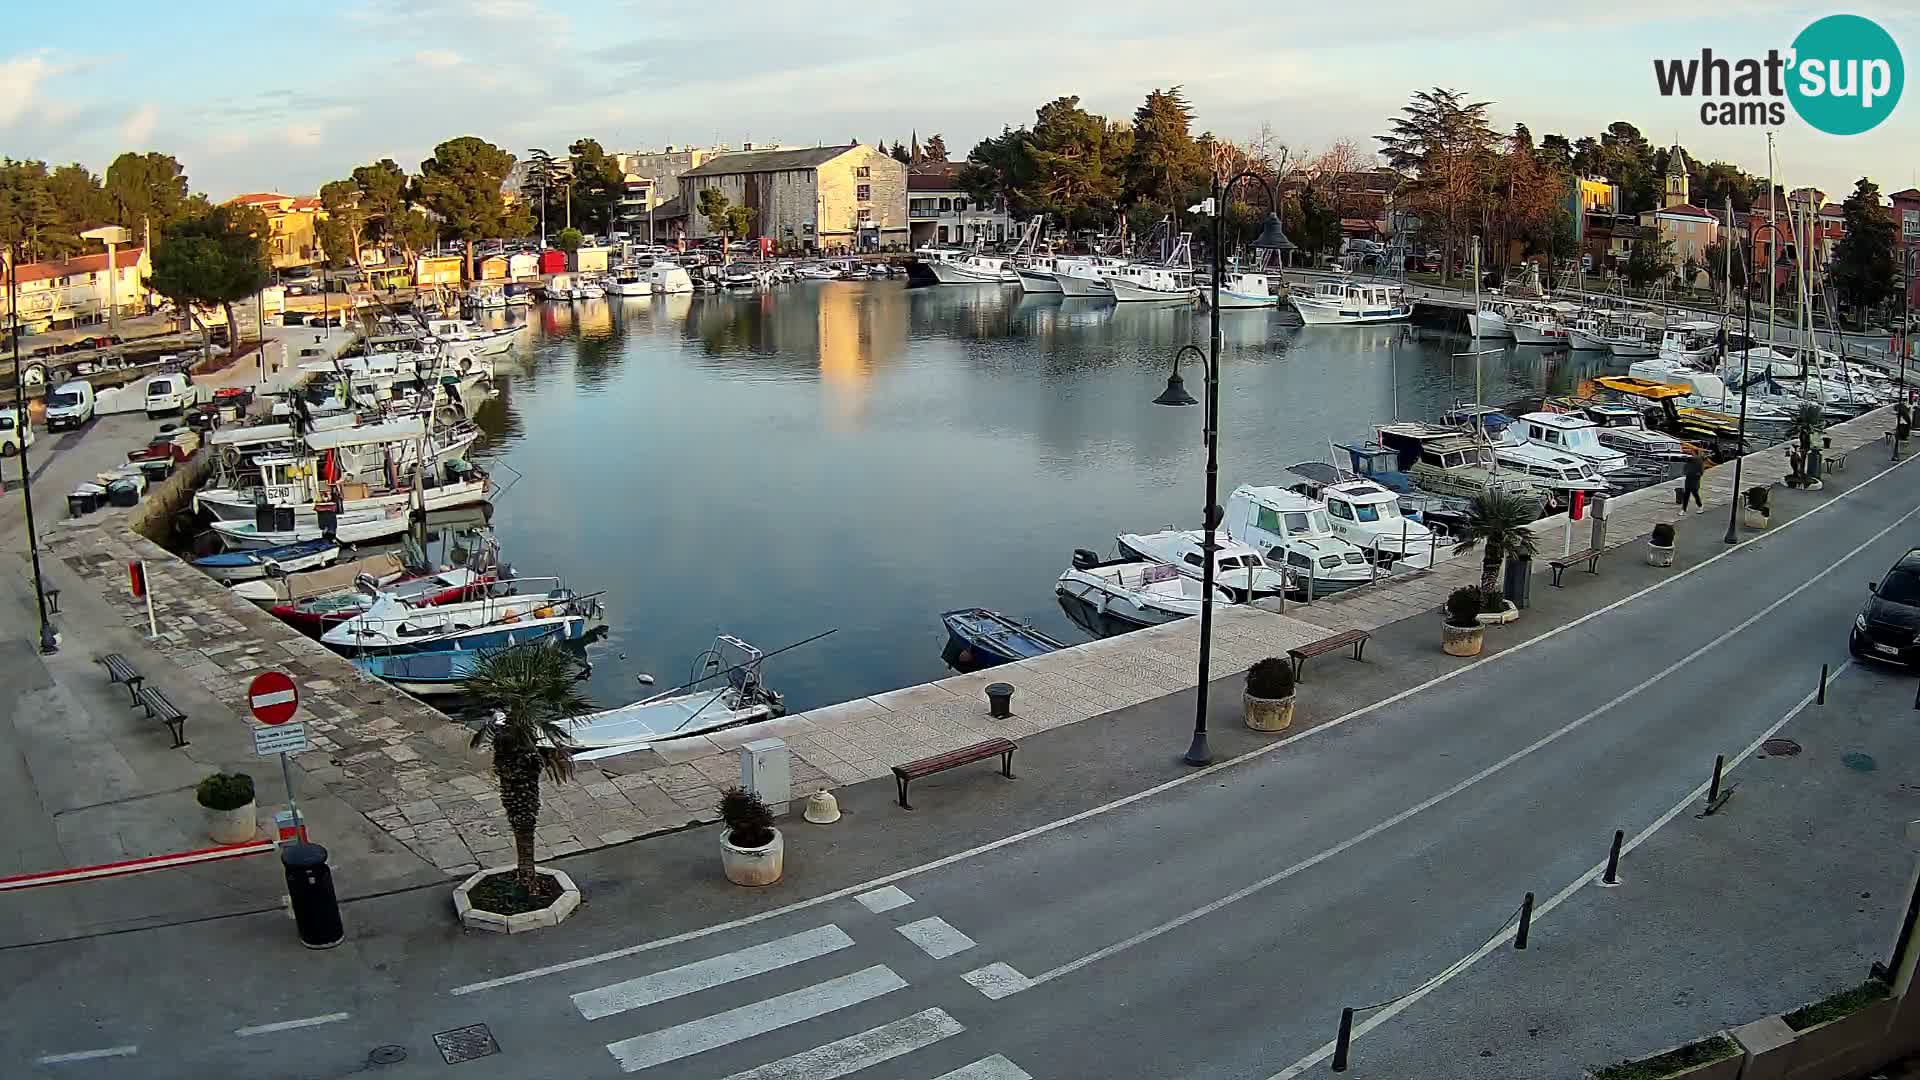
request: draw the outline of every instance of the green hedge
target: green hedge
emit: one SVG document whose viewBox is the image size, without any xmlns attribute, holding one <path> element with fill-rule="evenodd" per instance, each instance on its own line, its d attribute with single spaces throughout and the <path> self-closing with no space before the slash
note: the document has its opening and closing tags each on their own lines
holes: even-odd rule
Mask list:
<svg viewBox="0 0 1920 1080">
<path fill-rule="evenodd" d="M 1636 1061 L 1624 1061 L 1597 1071 L 1593 1075 L 1593 1080 L 1660 1080 L 1688 1069 L 1718 1061 L 1739 1053 L 1737 1045 L 1724 1035 L 1716 1035 L 1661 1054 Z"/>
</svg>

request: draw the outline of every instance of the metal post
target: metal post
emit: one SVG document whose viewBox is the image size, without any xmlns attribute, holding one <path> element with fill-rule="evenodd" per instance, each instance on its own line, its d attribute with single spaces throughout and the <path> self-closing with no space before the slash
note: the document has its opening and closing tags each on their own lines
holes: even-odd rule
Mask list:
<svg viewBox="0 0 1920 1080">
<path fill-rule="evenodd" d="M 152 592 L 152 582 L 147 570 L 144 560 L 140 560 L 140 573 L 142 588 L 142 593 L 149 621 L 149 640 L 158 639 L 157 626 L 153 605 Z"/>
<path fill-rule="evenodd" d="M 291 814 L 299 842 L 304 843 L 308 841 L 302 817 L 298 806 L 294 784 L 291 777 L 287 754 L 282 751 L 279 756 Z"/>
<path fill-rule="evenodd" d="M 1524 896 L 1514 943 L 1515 950 L 1523 950 L 1527 948 L 1530 932 L 1530 926 L 1535 900 L 1533 892 L 1527 892 Z"/>
<path fill-rule="evenodd" d="M 1351 1035 L 1354 1012 L 1353 1008 L 1343 1008 L 1330 1071 L 1345 1072 L 1349 1064 Z"/>
<path fill-rule="evenodd" d="M 15 393 L 16 429 L 20 439 L 19 458 L 22 491 L 39 625 L 40 653 L 50 655 L 58 650 L 56 635 L 48 616 L 47 601 L 40 562 L 31 491 L 32 472 L 29 466 L 27 441 L 30 419 L 26 389 L 22 376 L 20 352 L 20 319 L 18 315 L 17 271 L 20 254 L 18 241 L 12 244 L 8 270 L 8 313 L 12 324 L 11 331 Z"/>
<path fill-rule="evenodd" d="M 1618 867 L 1624 835 L 1623 830 L 1616 830 L 1611 846 L 1606 869 L 1602 881 L 1604 885 L 1618 885 Z"/>
<path fill-rule="evenodd" d="M 1204 507 L 1203 584 L 1194 734 L 1184 761 L 1191 766 L 1204 766 L 1212 762 L 1207 731 L 1207 714 L 1213 610 L 1217 519 L 1214 510 L 1217 501 L 1218 449 L 1218 392 L 1221 337 L 1219 321 L 1219 293 L 1223 267 L 1221 261 L 1224 191 L 1216 178 L 1214 185 L 1215 200 L 1212 299 L 1210 310 L 1210 344 L 1207 367 L 1205 438 L 1207 450 L 1205 495 Z"/>
<path fill-rule="evenodd" d="M 1823 664 L 1821 668 L 1820 678 L 1817 690 L 1816 705 L 1824 705 L 1826 700 L 1827 685 L 1829 676 L 1829 665 Z"/>
<path fill-rule="evenodd" d="M 1709 792 L 1707 799 L 1709 811 L 1719 802 L 1721 794 L 1723 773 L 1725 759 L 1723 755 L 1716 755 Z"/>
<path fill-rule="evenodd" d="M 1749 281 L 1745 299 L 1745 326 L 1744 331 L 1747 347 L 1743 352 L 1741 387 L 1741 409 L 1740 413 L 1732 497 L 1730 502 L 1728 523 L 1724 542 L 1730 545 L 1738 542 L 1737 523 L 1742 500 L 1741 487 L 1742 468 L 1745 451 L 1745 435 L 1750 359 L 1753 343 L 1751 333 L 1752 289 Z M 1770 308 L 1769 316 L 1771 328 L 1772 313 Z M 1772 367 L 1769 360 L 1769 374 Z"/>
</svg>

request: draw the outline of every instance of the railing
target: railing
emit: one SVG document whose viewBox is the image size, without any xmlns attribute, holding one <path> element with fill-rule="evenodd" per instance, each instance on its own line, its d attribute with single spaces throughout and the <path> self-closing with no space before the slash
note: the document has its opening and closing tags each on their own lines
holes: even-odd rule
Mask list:
<svg viewBox="0 0 1920 1080">
<path fill-rule="evenodd" d="M 927 219 L 952 215 L 956 212 L 950 210 L 944 211 L 930 208 L 910 207 L 909 212 L 910 218 L 918 218 Z"/>
</svg>

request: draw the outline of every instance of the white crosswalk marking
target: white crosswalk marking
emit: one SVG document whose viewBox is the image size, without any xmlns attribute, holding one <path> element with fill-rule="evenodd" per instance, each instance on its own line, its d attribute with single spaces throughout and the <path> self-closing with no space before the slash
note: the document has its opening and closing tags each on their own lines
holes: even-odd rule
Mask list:
<svg viewBox="0 0 1920 1080">
<path fill-rule="evenodd" d="M 882 1026 L 732 1075 L 725 1080 L 833 1080 L 914 1051 L 964 1031 L 965 1027 L 942 1009 L 931 1008 Z"/>
<path fill-rule="evenodd" d="M 1031 1075 L 1002 1055 L 996 1054 L 941 1075 L 934 1080 L 1032 1080 Z"/>
<path fill-rule="evenodd" d="M 1004 962 L 997 962 L 963 974 L 962 979 L 974 987 L 991 1000 L 997 1000 L 1028 989 L 1032 984 L 1027 977 Z"/>
<path fill-rule="evenodd" d="M 887 966 L 877 965 L 829 981 L 647 1034 L 606 1044 L 624 1072 L 633 1072 L 730 1044 L 870 1000 L 909 985 Z"/>
<path fill-rule="evenodd" d="M 943 959 L 974 947 L 976 942 L 939 917 L 930 917 L 896 927 L 898 932 L 935 959 Z"/>
<path fill-rule="evenodd" d="M 584 1018 L 593 1020 L 804 962 L 852 946 L 853 940 L 836 926 L 828 925 L 715 957 L 573 995 L 572 1000 Z"/>
<path fill-rule="evenodd" d="M 854 898 L 872 913 L 880 913 L 913 903 L 912 897 L 897 887 L 889 885 L 869 892 L 859 894 Z"/>
</svg>

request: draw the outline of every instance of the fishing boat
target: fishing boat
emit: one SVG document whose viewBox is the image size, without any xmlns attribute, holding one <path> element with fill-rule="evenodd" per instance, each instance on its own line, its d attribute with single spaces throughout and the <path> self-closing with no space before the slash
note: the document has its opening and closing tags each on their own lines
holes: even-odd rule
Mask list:
<svg viewBox="0 0 1920 1080">
<path fill-rule="evenodd" d="M 652 295 L 654 291 L 653 286 L 641 268 L 630 266 L 623 266 L 612 273 L 604 286 L 610 295 L 626 297 L 644 297 Z"/>
<path fill-rule="evenodd" d="M 1412 308 L 1405 298 L 1405 288 L 1395 285 L 1341 281 L 1323 281 L 1316 284 L 1311 294 L 1289 293 L 1289 300 L 1306 325 L 1363 325 L 1403 321 L 1411 318 Z"/>
<path fill-rule="evenodd" d="M 262 507 L 254 522 L 216 521 L 210 525 L 227 551 L 257 550 L 281 547 L 326 537 L 343 544 L 362 544 L 399 535 L 406 530 L 410 515 L 402 508 L 335 513 L 326 510 L 310 516 L 296 516 L 290 508 Z"/>
<path fill-rule="evenodd" d="M 517 644 L 550 634 L 561 641 L 582 639 L 592 627 L 604 622 L 604 607 L 598 598 L 580 595 L 549 577 L 496 582 L 494 596 L 421 609 L 384 593 L 363 612 L 323 632 L 321 642 L 350 656 L 366 653 L 493 649 Z"/>
<path fill-rule="evenodd" d="M 1204 595 L 1200 582 L 1183 575 L 1173 566 L 1131 558 L 1104 560 L 1088 549 L 1075 549 L 1070 567 L 1056 581 L 1056 595 L 1075 622 L 1099 636 L 1175 621 L 1199 613 Z M 1233 603 L 1232 593 L 1216 584 L 1214 597 L 1218 603 Z"/>
<path fill-rule="evenodd" d="M 948 649 L 958 666 L 971 669 L 1028 659 L 1064 648 L 1064 644 L 1028 625 L 1018 622 L 999 612 L 982 608 L 969 608 L 943 612 L 942 620 L 949 637 Z"/>
<path fill-rule="evenodd" d="M 451 568 L 440 572 L 381 583 L 369 577 L 357 582 L 353 588 L 274 605 L 269 608 L 270 613 L 298 629 L 317 636 L 328 627 L 345 622 L 365 612 L 381 597 L 390 597 L 412 607 L 433 607 L 478 598 L 494 580 L 494 573 L 463 568 Z"/>
<path fill-rule="evenodd" d="M 1569 304 L 1530 305 L 1519 309 L 1506 321 L 1510 332 L 1517 345 L 1555 347 L 1569 345 L 1570 330 L 1565 321 L 1575 309 Z"/>
<path fill-rule="evenodd" d="M 1333 533 L 1361 550 L 1364 556 L 1388 570 L 1429 567 L 1443 553 L 1432 529 L 1401 512 L 1400 496 L 1379 482 L 1325 463 L 1309 461 L 1292 464 L 1283 477 L 1289 490 L 1324 503 Z"/>
<path fill-rule="evenodd" d="M 1616 324 L 1605 340 L 1609 351 L 1616 357 L 1627 359 L 1642 359 L 1658 356 L 1660 347 L 1658 337 L 1646 327 L 1632 324 Z"/>
<path fill-rule="evenodd" d="M 1662 360 L 1697 366 L 1710 365 L 1720 352 L 1716 337 L 1720 330 L 1720 324 L 1711 321 L 1697 320 L 1671 324 L 1663 329 L 1657 355 Z"/>
<path fill-rule="evenodd" d="M 1106 279 L 1107 275 L 1125 268 L 1129 264 L 1123 259 L 1100 256 L 1091 256 L 1068 259 L 1056 257 L 1054 276 L 1063 296 L 1070 298 L 1089 298 L 1110 297 L 1113 291 Z"/>
<path fill-rule="evenodd" d="M 1061 295 L 1063 290 L 1056 276 L 1060 259 L 1050 254 L 1043 254 L 1014 266 L 1024 293 Z"/>
<path fill-rule="evenodd" d="M 1468 312 L 1467 320 L 1470 336 L 1477 339 L 1494 339 L 1515 337 L 1508 320 L 1513 311 L 1513 304 L 1490 299 L 1478 303 L 1475 310 Z M 1476 283 L 1478 265 L 1476 252 Z"/>
<path fill-rule="evenodd" d="M 1219 307 L 1223 310 L 1269 308 L 1276 307 L 1281 299 L 1271 288 L 1268 276 L 1262 272 L 1229 273 L 1224 276 L 1219 291 Z M 1202 293 L 1202 300 L 1212 303 L 1212 293 Z"/>
<path fill-rule="evenodd" d="M 270 570 L 288 574 L 324 567 L 336 561 L 340 553 L 339 541 L 331 538 L 319 538 L 271 548 L 223 552 L 194 559 L 191 564 L 216 581 L 227 584 L 258 580 L 268 577 Z"/>
<path fill-rule="evenodd" d="M 1195 284 L 1190 250 L 1191 234 L 1181 233 L 1166 260 L 1157 265 L 1138 263 L 1114 270 L 1103 276 L 1116 302 L 1137 303 L 1191 303 L 1198 298 L 1199 290 Z"/>
<path fill-rule="evenodd" d="M 433 696 L 465 693 L 467 681 L 477 668 L 482 658 L 504 650 L 442 650 L 371 654 L 354 657 L 349 663 L 364 674 L 381 679 L 398 689 L 416 696 Z M 508 648 L 535 647 L 559 637 L 556 631 L 524 639 Z"/>
<path fill-rule="evenodd" d="M 429 511 L 446 510 L 485 502 L 491 490 L 490 477 L 459 458 L 446 459 L 418 472 L 419 487 L 413 486 L 416 476 L 397 466 L 380 470 L 396 482 L 376 485 L 343 475 L 337 460 L 326 455 L 260 455 L 252 460 L 259 477 L 259 485 L 242 488 L 209 488 L 195 494 L 194 505 L 199 512 L 216 521 L 244 521 L 254 518 L 261 505 L 291 510 L 300 516 L 314 515 L 322 503 L 332 504 L 345 513 L 422 505 Z"/>
<path fill-rule="evenodd" d="M 353 591 L 357 580 L 364 577 L 379 586 L 403 579 L 413 572 L 399 554 L 386 552 L 318 569 L 244 582 L 230 587 L 229 593 L 260 605 L 287 604 L 315 597 Z"/>
<path fill-rule="evenodd" d="M 576 761 L 593 760 L 644 750 L 720 730 L 777 718 L 785 712 L 783 698 L 762 681 L 765 657 L 759 649 L 732 635 L 719 635 L 712 646 L 695 659 L 687 683 L 633 703 L 575 718 L 568 729 Z"/>
<path fill-rule="evenodd" d="M 1323 503 L 1283 487 L 1241 485 L 1229 495 L 1224 526 L 1231 537 L 1263 553 L 1267 566 L 1290 572 L 1300 594 L 1312 599 L 1372 582 L 1376 574 L 1362 550 L 1334 533 Z"/>
<path fill-rule="evenodd" d="M 940 285 L 1004 285 L 1004 274 L 1013 272 L 1006 258 L 974 252 L 970 252 L 947 259 L 924 264 L 932 273 Z"/>
<path fill-rule="evenodd" d="M 1284 594 L 1294 584 L 1287 570 L 1271 568 L 1258 551 L 1222 532 L 1216 532 L 1213 555 L 1215 584 L 1227 590 L 1237 604 Z M 1115 539 L 1122 555 L 1172 567 L 1184 576 L 1203 582 L 1206 563 L 1202 555 L 1204 532 L 1200 530 L 1169 530 L 1145 534 L 1122 533 Z"/>
<path fill-rule="evenodd" d="M 1431 493 L 1469 500 L 1487 491 L 1499 490 L 1525 498 L 1544 499 L 1545 493 L 1538 486 L 1500 468 L 1491 448 L 1484 442 L 1453 427 L 1442 427 L 1416 422 L 1405 422 L 1383 425 L 1379 431 L 1381 445 L 1398 453 L 1401 468 L 1416 485 Z"/>
</svg>

